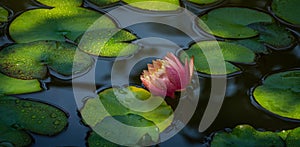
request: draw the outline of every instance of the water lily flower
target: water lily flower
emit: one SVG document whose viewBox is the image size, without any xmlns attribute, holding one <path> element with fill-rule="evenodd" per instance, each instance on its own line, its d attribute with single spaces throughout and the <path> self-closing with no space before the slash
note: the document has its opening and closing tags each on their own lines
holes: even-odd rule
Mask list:
<svg viewBox="0 0 300 147">
<path fill-rule="evenodd" d="M 184 66 L 175 55 L 171 53 L 169 53 L 163 58 L 165 59 L 160 59 L 154 60 L 152 64 L 148 64 L 148 70 L 144 70 L 142 76 L 141 74 L 140 78 L 142 82 L 145 86 L 152 94 L 160 96 L 168 96 L 174 99 L 174 95 L 176 91 L 180 91 L 185 89 L 189 84 L 194 71 L 194 60 L 192 57 L 188 64 L 188 59 L 185 59 Z"/>
</svg>

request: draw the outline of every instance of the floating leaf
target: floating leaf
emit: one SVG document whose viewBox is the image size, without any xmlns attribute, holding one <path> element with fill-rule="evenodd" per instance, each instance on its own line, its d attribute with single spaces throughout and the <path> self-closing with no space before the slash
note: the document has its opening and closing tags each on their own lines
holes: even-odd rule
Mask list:
<svg viewBox="0 0 300 147">
<path fill-rule="evenodd" d="M 7 76 L 0 73 L 0 82 L 1 80 L 0 88 L 0 95 L 3 94 L 7 95 L 14 94 L 19 94 L 35 92 L 43 90 L 42 89 L 38 80 L 24 80 L 12 78 Z"/>
<path fill-rule="evenodd" d="M 179 7 L 180 9 L 180 1 L 178 0 L 159 0 L 161 1 L 155 0 L 122 0 L 124 2 L 134 7 L 147 10 L 158 11 L 170 11 L 177 10 Z M 117 3 L 115 2 L 120 2 L 121 0 L 89 0 L 92 2 L 100 6 L 106 6 L 110 4 Z"/>
<path fill-rule="evenodd" d="M 288 134 L 285 141 L 286 141 L 286 146 L 289 147 L 295 147 L 300 146 L 300 127 L 295 129 L 294 129 L 289 132 L 291 133 L 288 133 Z"/>
<path fill-rule="evenodd" d="M 191 2 L 202 5 L 211 4 L 216 2 L 220 0 L 189 0 L 187 1 Z"/>
<path fill-rule="evenodd" d="M 38 41 L 30 43 L 22 44 L 16 44 L 9 46 L 5 48 L 0 51 L 0 71 L 12 77 L 23 79 L 42 79 L 46 77 L 48 68 L 49 68 L 62 75 L 67 76 L 74 74 L 82 73 L 92 66 L 93 60 L 90 56 L 84 53 L 77 51 L 77 46 L 63 42 L 47 41 Z M 74 60 L 75 52 L 76 54 L 76 60 Z"/>
<path fill-rule="evenodd" d="M 9 30 L 11 36 L 13 40 L 19 43 L 26 43 L 35 41 L 40 40 L 50 40 L 63 41 L 67 38 L 73 41 L 85 32 L 98 18 L 102 17 L 103 22 L 103 27 L 115 27 L 115 24 L 108 17 L 104 16 L 97 12 L 91 10 L 78 7 L 62 7 L 64 8 L 40 9 L 36 9 L 27 11 L 18 16 L 10 25 Z"/>
<path fill-rule="evenodd" d="M 32 139 L 30 135 L 24 131 L 16 129 L 1 123 L 0 121 L 0 146 L 3 147 L 8 147 L 12 146 L 19 147 L 29 146 L 32 143 Z"/>
<path fill-rule="evenodd" d="M 271 22 L 273 21 L 272 17 L 265 13 L 255 10 L 246 8 L 230 7 L 222 7 L 224 8 L 219 8 L 215 9 L 200 17 L 198 21 L 199 26 L 207 32 L 220 37 L 227 38 L 247 38 L 256 36 L 258 33 L 257 31 L 248 27 L 249 23 L 250 24 L 261 22 Z"/>
<path fill-rule="evenodd" d="M 53 0 L 35 0 L 37 1 L 48 6 L 58 7 L 62 7 L 75 6 L 80 6 L 82 4 L 82 0 L 59 0 L 61 1 Z"/>
<path fill-rule="evenodd" d="M 107 89 L 99 93 L 99 98 L 91 98 L 87 100 L 84 106 L 81 111 L 82 116 L 84 120 L 88 125 L 93 126 L 102 121 L 106 116 L 110 116 L 123 115 L 133 114 L 141 116 L 150 121 L 154 122 L 158 127 L 161 132 L 168 127 L 171 123 L 173 118 L 173 112 L 171 107 L 167 105 L 167 103 L 160 97 L 151 96 L 149 92 L 144 89 L 135 87 L 134 86 L 130 86 L 126 88 L 113 88 Z M 153 100 L 146 103 L 143 103 L 143 105 L 139 105 L 140 111 L 135 111 L 130 109 L 129 105 L 134 105 L 137 100 L 142 101 L 148 100 L 149 99 Z M 149 107 L 152 108 L 152 104 L 158 102 L 159 106 L 154 109 L 155 110 L 147 111 Z M 123 104 L 127 104 L 127 106 L 121 105 Z M 117 97 L 121 98 L 123 99 L 118 99 Z"/>
<path fill-rule="evenodd" d="M 89 147 L 97 147 L 101 146 L 106 147 L 120 147 L 120 146 L 105 139 L 98 135 L 97 133 L 93 132 L 89 134 L 87 141 L 89 143 L 87 143 Z"/>
<path fill-rule="evenodd" d="M 8 15 L 9 15 L 8 11 L 4 8 L 0 6 L 0 25 L 2 21 L 3 22 L 9 21 L 8 20 Z"/>
<path fill-rule="evenodd" d="M 229 41 L 229 42 L 238 44 L 246 47 L 250 49 L 255 53 L 262 53 L 267 54 L 268 52 L 268 50 L 265 45 L 259 42 L 258 38 L 255 38 L 251 39 L 245 39 L 239 40 Z"/>
<path fill-rule="evenodd" d="M 62 131 L 66 127 L 67 123 L 67 118 L 66 114 L 62 111 L 52 106 L 38 102 L 23 99 L 13 98 L 15 97 L 2 96 L 0 99 L 0 123 L 5 125 L 10 126 L 18 130 L 28 130 L 35 133 L 43 135 L 54 135 Z"/>
<path fill-rule="evenodd" d="M 299 16 L 300 12 L 299 8 L 300 4 L 300 1 L 298 0 L 273 0 L 272 3 L 271 7 L 276 16 L 277 16 L 286 21 L 293 24 L 300 25 L 300 18 Z"/>
<path fill-rule="evenodd" d="M 299 100 L 300 94 L 300 70 L 292 70 L 294 71 L 290 71 L 282 72 L 270 75 L 265 79 L 264 80 L 262 85 L 255 88 L 253 95 L 258 104 L 260 105 L 267 110 L 273 113 L 281 116 L 284 117 L 295 119 L 300 119 L 300 98 Z"/>
<path fill-rule="evenodd" d="M 132 114 L 128 115 L 120 116 L 106 117 L 99 123 L 96 126 L 96 127 L 92 129 L 97 131 L 95 132 L 101 132 L 101 134 L 105 134 L 107 138 L 112 139 L 113 142 L 117 142 L 124 145 L 129 146 L 141 145 L 142 143 L 144 146 L 150 144 L 154 142 L 158 142 L 159 140 L 159 130 L 155 124 L 151 121 L 147 120 L 144 118 L 140 116 Z M 94 134 L 93 140 L 89 140 L 89 144 L 93 146 L 102 146 L 109 145 L 107 144 L 113 145 L 114 143 L 107 141 L 101 137 L 96 134 Z M 124 125 L 129 127 L 118 126 L 118 123 L 122 123 Z M 143 140 L 143 138 L 147 138 L 148 136 L 150 139 Z"/>
<path fill-rule="evenodd" d="M 213 137 L 211 144 L 212 147 L 242 146 L 247 147 L 261 146 L 268 147 L 272 146 L 275 147 L 284 147 L 285 145 L 282 139 L 276 134 L 275 133 L 266 131 L 266 132 L 257 131 L 252 127 L 248 125 L 240 125 L 231 130 L 233 131 L 228 133 L 226 132 L 222 132 L 216 133 Z"/>
<path fill-rule="evenodd" d="M 206 41 L 202 41 L 204 42 L 199 42 L 193 45 L 187 50 L 186 51 L 181 53 L 180 56 L 181 60 L 185 59 L 187 55 L 190 57 L 194 56 L 194 64 L 197 71 L 200 72 L 207 74 L 211 74 L 215 75 L 220 74 L 230 74 L 242 70 L 231 63 L 231 62 L 240 63 L 253 63 L 255 58 L 255 54 L 249 49 L 243 46 L 231 43 L 226 42 Z M 222 63 L 217 63 L 224 58 L 223 62 L 225 62 L 226 68 L 226 72 L 219 70 L 211 71 L 208 62 L 209 61 L 211 62 L 210 64 L 216 69 L 221 69 Z M 211 55 L 209 60 L 207 60 L 206 56 L 204 55 Z M 218 54 L 218 52 L 222 52 L 222 54 Z"/>
<path fill-rule="evenodd" d="M 80 38 L 79 47 L 83 51 L 93 55 L 105 57 L 110 57 L 125 56 L 133 54 L 139 47 L 138 45 L 129 43 L 128 42 L 133 40 L 136 39 L 136 36 L 124 30 L 119 30 L 115 28 L 111 29 L 101 29 L 94 31 L 96 30 L 86 32 L 82 38 Z M 112 34 L 115 33 L 110 39 L 107 35 L 108 34 Z"/>
</svg>

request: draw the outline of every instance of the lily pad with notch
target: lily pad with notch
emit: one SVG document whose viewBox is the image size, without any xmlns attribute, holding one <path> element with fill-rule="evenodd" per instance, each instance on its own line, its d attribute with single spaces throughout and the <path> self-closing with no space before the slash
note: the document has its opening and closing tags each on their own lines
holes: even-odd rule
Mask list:
<svg viewBox="0 0 300 147">
<path fill-rule="evenodd" d="M 253 96 L 256 102 L 263 108 L 272 113 L 285 118 L 295 119 L 299 120 L 300 118 L 300 98 L 299 100 L 300 94 L 300 70 L 294 70 L 290 71 L 281 72 L 273 74 L 272 74 L 268 76 L 263 80 L 262 85 L 259 86 L 255 88 L 253 92 Z"/>
<path fill-rule="evenodd" d="M 300 25 L 300 17 L 299 19 L 300 9 L 299 11 L 300 1 L 298 0 L 273 0 L 271 6 L 272 10 L 275 14 L 275 15 L 284 20 L 292 24 L 299 25 Z"/>
<path fill-rule="evenodd" d="M 184 50 L 186 51 L 180 53 L 180 59 L 183 60 L 187 57 L 186 56 L 190 57 L 194 57 L 194 65 L 197 71 L 202 73 L 214 75 L 220 75 L 236 73 L 236 72 L 241 71 L 241 69 L 232 63 L 237 63 L 250 64 L 254 63 L 255 57 L 255 56 L 254 52 L 247 48 L 243 46 L 232 43 L 227 42 L 215 41 L 202 41 L 204 42 L 199 42 L 193 45 L 187 50 Z M 225 68 L 227 69 L 223 71 L 218 69 L 224 69 L 220 66 L 222 66 L 225 64 Z M 211 64 L 215 70 L 211 72 L 210 66 Z M 222 63 L 218 63 L 219 61 L 225 63 L 222 65 Z M 210 65 L 207 63 L 210 62 Z M 208 55 L 207 57 L 205 56 Z"/>
<path fill-rule="evenodd" d="M 20 44 L 16 44 L 9 46 L 5 48 L 0 51 L 0 59 L 1 57 L 0 66 L 0 71 L 9 76 L 22 79 L 43 79 L 47 76 L 48 72 L 48 68 L 56 72 L 61 75 L 66 76 L 70 76 L 73 74 L 79 74 L 84 72 L 88 70 L 92 66 L 94 61 L 89 55 L 79 51 L 77 51 L 77 47 L 75 45 L 63 42 L 49 41 L 38 41 L 36 42 Z"/>
<path fill-rule="evenodd" d="M 139 115 L 147 120 L 151 121 L 158 127 L 160 132 L 166 129 L 171 123 L 173 119 L 173 111 L 171 107 L 160 97 L 153 96 L 145 89 L 132 86 L 129 86 L 125 88 L 110 88 L 103 91 L 99 93 L 99 98 L 91 98 L 87 99 L 83 107 L 80 111 L 85 123 L 92 127 L 94 127 L 106 117 L 109 116 L 125 115 L 132 114 Z M 139 106 L 140 111 L 136 111 L 131 109 L 130 105 L 134 105 L 137 100 L 143 101 L 152 100 L 144 104 Z M 149 110 L 149 107 L 152 108 L 153 104 L 157 104 L 158 102 L 158 106 L 154 109 Z M 128 104 L 128 106 L 122 105 L 124 104 Z"/>
</svg>

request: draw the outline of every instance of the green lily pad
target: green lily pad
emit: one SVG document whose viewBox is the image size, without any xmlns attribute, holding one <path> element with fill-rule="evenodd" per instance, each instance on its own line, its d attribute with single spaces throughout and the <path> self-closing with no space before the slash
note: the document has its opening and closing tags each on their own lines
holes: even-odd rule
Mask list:
<svg viewBox="0 0 300 147">
<path fill-rule="evenodd" d="M 124 30 L 119 30 L 115 28 L 116 29 L 101 29 L 98 31 L 92 31 L 86 32 L 82 38 L 80 38 L 79 48 L 83 51 L 90 54 L 98 56 L 106 57 L 110 57 L 125 56 L 133 54 L 139 47 L 138 45 L 129 43 L 128 42 L 133 40 L 136 39 L 136 36 Z M 116 32 L 111 38 L 108 38 L 106 34 L 111 34 L 113 33 Z"/>
<path fill-rule="evenodd" d="M 102 16 L 104 27 L 116 27 L 112 20 L 105 16 L 95 11 L 83 8 L 77 7 L 66 7 L 61 8 L 60 7 L 49 9 L 36 9 L 27 11 L 18 16 L 10 25 L 9 30 L 10 35 L 15 42 L 20 43 L 26 43 L 41 40 L 48 40 L 65 41 L 66 38 L 74 41 L 88 29 L 96 20 Z"/>
<path fill-rule="evenodd" d="M 256 146 L 267 147 L 283 147 L 286 145 L 285 144 L 281 138 L 281 137 L 276 134 L 275 133 L 266 131 L 266 132 L 257 131 L 252 127 L 248 125 L 240 125 L 231 130 L 233 131 L 228 133 L 226 132 L 222 132 L 216 133 L 213 137 L 211 144 L 212 147 L 229 147 L 235 146 L 252 147 Z"/>
<path fill-rule="evenodd" d="M 300 127 L 298 128 L 296 128 L 290 131 L 290 132 L 287 136 L 285 142 L 286 140 L 286 146 L 289 147 L 295 147 L 300 146 Z"/>
<path fill-rule="evenodd" d="M 101 146 L 106 147 L 120 147 L 120 146 L 105 139 L 100 136 L 96 133 L 95 132 L 91 132 L 88 137 L 87 139 L 87 143 L 89 147 L 97 147 Z"/>
<path fill-rule="evenodd" d="M 202 5 L 211 4 L 216 2 L 220 0 L 189 0 L 187 1 L 191 2 Z"/>
<path fill-rule="evenodd" d="M 260 43 L 259 39 L 257 38 L 252 38 L 250 39 L 243 39 L 239 40 L 229 41 L 227 42 L 234 43 L 235 43 L 246 47 L 250 49 L 255 53 L 262 53 L 266 54 L 268 53 L 268 49 L 267 48 L 264 44 Z"/>
<path fill-rule="evenodd" d="M 0 71 L 12 77 L 23 79 L 42 79 L 46 77 L 48 72 L 48 68 L 52 69 L 59 74 L 66 76 L 71 76 L 72 74 L 76 74 L 81 73 L 87 70 L 91 67 L 93 63 L 93 59 L 88 55 L 82 52 L 77 51 L 77 46 L 63 42 L 47 41 L 38 41 L 36 42 L 21 44 L 15 44 L 7 47 L 0 51 Z M 76 54 L 76 60 L 74 60 L 75 52 Z"/>
<path fill-rule="evenodd" d="M 270 75 L 264 80 L 262 85 L 255 88 L 253 95 L 258 104 L 267 110 L 273 113 L 283 117 L 295 119 L 300 119 L 300 99 L 299 101 L 300 93 L 300 70 L 292 70 L 294 71 L 290 71 L 282 72 Z"/>
<path fill-rule="evenodd" d="M 300 17 L 299 19 L 300 9 L 299 11 L 300 1 L 298 0 L 273 0 L 272 3 L 271 7 L 273 12 L 275 13 L 275 15 L 288 22 L 293 24 L 300 25 Z"/>
<path fill-rule="evenodd" d="M 50 6 L 57 7 L 61 7 L 76 6 L 80 6 L 82 4 L 82 0 L 58 0 L 60 1 L 54 0 L 35 0 L 45 5 Z"/>
<path fill-rule="evenodd" d="M 273 22 L 273 21 L 272 17 L 265 13 L 255 10 L 246 8 L 230 7 L 222 7 L 224 8 L 219 8 L 215 9 L 200 17 L 198 23 L 201 28 L 205 31 L 214 35 L 225 38 L 247 38 L 257 36 L 259 33 L 255 30 L 247 26 L 254 23 L 265 22 L 269 22 L 269 23 Z"/>
<path fill-rule="evenodd" d="M 180 9 L 180 1 L 178 0 L 141 0 L 122 0 L 123 3 L 124 2 L 134 7 L 146 10 L 157 11 L 173 11 L 178 9 L 179 7 Z M 110 4 L 117 3 L 115 2 L 120 2 L 121 0 L 88 0 L 100 6 L 106 6 Z M 170 4 L 167 4 L 168 3 Z"/>
<path fill-rule="evenodd" d="M 4 125 L 11 126 L 18 130 L 28 130 L 28 131 L 43 135 L 55 135 L 61 132 L 66 127 L 67 123 L 67 118 L 66 114 L 62 111 L 52 106 L 42 103 L 23 99 L 13 98 L 15 97 L 2 96 L 0 99 L 0 120 L 1 124 L 6 124 Z"/>
<path fill-rule="evenodd" d="M 96 132 L 100 132 L 103 134 L 109 134 L 106 136 L 114 142 L 118 142 L 121 144 L 128 146 L 145 145 L 150 144 L 154 142 L 158 142 L 159 140 L 159 130 L 156 125 L 152 122 L 140 116 L 132 114 L 127 114 L 129 115 L 120 116 L 106 117 L 99 123 L 98 123 L 94 129 Z M 102 137 L 98 136 L 99 137 L 94 136 L 93 140 L 88 141 L 88 144 L 90 144 L 95 147 L 97 143 L 98 145 L 96 146 L 102 146 L 110 144 L 115 144 L 109 141 L 103 141 L 104 140 Z M 121 123 L 124 125 L 128 126 L 128 128 L 126 127 L 115 128 L 118 127 L 116 121 Z M 143 138 L 146 138 L 149 137 L 149 139 L 143 140 Z M 101 139 L 103 142 L 100 142 Z"/>
<path fill-rule="evenodd" d="M 8 11 L 4 8 L 0 6 L 0 25 L 2 21 L 3 22 L 9 21 L 8 20 L 8 15 L 9 15 Z"/>
<path fill-rule="evenodd" d="M 181 60 L 183 60 L 187 57 L 185 56 L 194 57 L 194 64 L 197 71 L 200 72 L 207 74 L 219 75 L 222 74 L 229 74 L 240 71 L 241 69 L 237 67 L 233 64 L 230 62 L 241 63 L 253 63 L 255 58 L 255 54 L 249 49 L 243 46 L 231 43 L 226 42 L 206 41 L 202 41 L 204 42 L 199 42 L 193 45 L 187 50 L 183 52 L 181 52 L 180 57 Z M 213 67 L 216 69 L 221 69 L 222 64 L 216 63 L 221 60 L 220 59 L 224 58 L 224 60 L 226 68 L 226 72 L 219 70 L 211 71 L 208 62 L 207 57 L 206 59 L 205 54 L 214 55 L 210 57 L 209 61 L 212 62 L 211 65 L 216 66 L 221 66 L 219 67 Z M 220 54 L 218 54 L 219 50 L 220 47 L 223 57 L 222 58 Z"/>
<path fill-rule="evenodd" d="M 0 121 L 0 146 L 3 147 L 7 147 L 11 146 L 20 147 L 28 146 L 32 143 L 32 139 L 30 135 L 24 131 L 16 129 L 1 123 Z"/>
<path fill-rule="evenodd" d="M 0 73 L 0 82 L 1 80 L 0 89 L 0 95 L 2 94 L 6 95 L 17 94 L 21 94 L 34 92 L 41 91 L 42 89 L 38 80 L 24 80 L 12 78 L 7 76 Z"/>
<path fill-rule="evenodd" d="M 113 88 L 107 89 L 99 93 L 99 98 L 91 98 L 86 101 L 84 106 L 81 111 L 81 114 L 86 124 L 87 124 L 93 127 L 98 123 L 102 121 L 105 117 L 109 116 L 124 115 L 133 114 L 141 116 L 150 121 L 154 122 L 156 126 L 158 126 L 159 130 L 162 131 L 166 129 L 171 123 L 173 119 L 173 111 L 171 107 L 160 97 L 151 96 L 151 94 L 146 90 L 142 88 L 138 88 L 133 86 L 130 86 L 126 88 Z M 152 101 L 147 102 L 142 105 L 135 105 L 136 106 L 140 106 L 141 111 L 135 111 L 128 108 L 128 105 L 131 109 L 130 105 L 134 105 L 138 100 L 143 101 L 151 99 Z M 158 102 L 159 106 L 154 109 L 149 110 L 149 107 L 152 108 L 152 104 Z M 121 105 L 123 104 L 127 104 L 127 106 Z M 121 100 L 116 97 L 122 98 Z"/>
</svg>

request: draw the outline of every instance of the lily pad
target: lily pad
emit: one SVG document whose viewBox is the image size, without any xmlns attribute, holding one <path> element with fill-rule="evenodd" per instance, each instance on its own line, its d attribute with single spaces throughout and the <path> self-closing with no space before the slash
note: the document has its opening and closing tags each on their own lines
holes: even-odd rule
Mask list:
<svg viewBox="0 0 300 147">
<path fill-rule="evenodd" d="M 0 6 L 0 25 L 2 21 L 3 22 L 9 21 L 8 20 L 8 15 L 9 15 L 8 11 L 4 8 Z"/>
<path fill-rule="evenodd" d="M 129 42 L 137 38 L 136 37 L 136 36 L 124 30 L 119 30 L 115 28 L 111 28 L 113 29 L 100 29 L 96 31 L 95 30 L 86 32 L 83 37 L 78 40 L 80 40 L 79 44 L 79 48 L 83 51 L 90 54 L 98 56 L 106 57 L 110 57 L 125 56 L 133 54 L 139 47 L 138 45 L 130 43 L 127 42 Z M 108 38 L 106 34 L 111 34 L 113 33 L 116 32 L 111 38 Z"/>
<path fill-rule="evenodd" d="M 10 126 L 18 130 L 27 130 L 31 132 L 43 135 L 47 135 L 51 136 L 60 133 L 66 127 L 67 123 L 67 118 L 66 114 L 62 111 L 54 107 L 40 102 L 36 102 L 24 99 L 19 99 L 14 97 L 2 96 L 0 99 L 0 124 L 7 125 L 5 126 Z"/>
<path fill-rule="evenodd" d="M 299 101 L 300 93 L 300 70 L 292 70 L 294 71 L 290 71 L 282 72 L 270 75 L 264 79 L 264 80 L 261 86 L 256 87 L 253 93 L 253 95 L 258 104 L 265 109 L 277 115 L 288 118 L 296 119 L 300 119 L 300 99 Z"/>
<path fill-rule="evenodd" d="M 159 11 L 173 11 L 178 9 L 179 7 L 180 9 L 180 1 L 178 0 L 141 0 L 88 0 L 100 6 L 107 6 L 107 5 L 122 1 L 134 7 L 146 10 Z"/>
<path fill-rule="evenodd" d="M 130 86 L 126 88 L 110 88 L 103 91 L 99 93 L 99 98 L 90 98 L 86 101 L 84 106 L 81 111 L 81 114 L 86 124 L 87 124 L 93 127 L 98 123 L 102 121 L 105 117 L 109 116 L 124 115 L 133 114 L 141 116 L 150 121 L 154 122 L 156 126 L 158 126 L 159 130 L 162 131 L 166 129 L 171 123 L 173 119 L 173 111 L 171 107 L 160 97 L 151 96 L 151 95 L 146 89 Z M 128 107 L 138 101 L 145 101 L 151 99 L 150 103 L 143 103 L 143 105 L 139 107 L 141 111 L 135 111 Z M 148 111 L 150 106 L 152 109 L 152 102 L 160 104 L 154 110 Z M 121 105 L 123 104 L 127 104 L 127 106 Z M 123 99 L 117 99 L 121 97 Z"/>
<path fill-rule="evenodd" d="M 34 92 L 41 91 L 42 89 L 38 80 L 24 80 L 12 78 L 7 76 L 0 73 L 0 82 L 1 80 L 0 89 L 0 95 L 2 94 L 6 95 L 15 94 L 21 94 Z"/>
<path fill-rule="evenodd" d="M 103 27 L 116 27 L 112 20 L 105 16 L 95 11 L 83 8 L 77 7 L 66 7 L 68 6 L 60 8 L 60 7 L 49 9 L 36 9 L 27 11 L 18 16 L 10 25 L 9 30 L 10 35 L 15 42 L 20 43 L 26 43 L 41 40 L 48 40 L 65 41 L 66 38 L 74 41 L 88 29 L 98 18 L 103 17 L 102 20 L 104 20 Z"/>
<path fill-rule="evenodd" d="M 32 139 L 30 135 L 24 131 L 16 129 L 1 123 L 0 121 L 0 146 L 3 147 L 8 147 L 12 146 L 19 147 L 29 146 L 32 143 Z"/>
<path fill-rule="evenodd" d="M 273 12 L 275 13 L 275 15 L 288 22 L 296 25 L 300 25 L 300 18 L 299 16 L 300 12 L 299 8 L 300 4 L 300 1 L 298 0 L 273 0 L 272 3 L 271 7 Z"/>
<path fill-rule="evenodd" d="M 76 74 L 81 73 L 87 70 L 91 67 L 93 63 L 93 59 L 88 55 L 82 52 L 77 51 L 77 47 L 71 44 L 63 42 L 47 41 L 39 41 L 35 42 L 22 44 L 15 44 L 7 47 L 0 51 L 0 71 L 9 76 L 22 79 L 42 79 L 46 77 L 48 72 L 48 68 L 52 69 L 59 74 L 66 76 L 71 76 L 72 74 Z M 75 52 L 76 54 L 76 60 L 74 60 Z"/>
<path fill-rule="evenodd" d="M 193 2 L 193 3 L 202 5 L 211 4 L 216 2 L 220 0 L 188 0 L 189 2 Z"/>
<path fill-rule="evenodd" d="M 190 57 L 194 57 L 194 64 L 197 71 L 200 72 L 207 74 L 219 75 L 222 74 L 229 74 L 237 72 L 241 70 L 240 68 L 235 66 L 232 62 L 237 63 L 253 63 L 255 58 L 255 54 L 249 49 L 243 46 L 231 43 L 226 42 L 206 41 L 202 41 L 204 42 L 199 42 L 193 45 L 187 50 L 183 52 L 181 52 L 180 57 L 183 61 L 185 59 L 187 55 Z M 219 70 L 211 71 L 208 62 L 209 61 L 211 62 L 210 64 L 214 66 L 222 66 L 222 64 L 216 62 L 218 62 L 223 58 L 224 58 L 224 60 L 226 68 L 226 72 Z M 205 54 L 214 55 L 209 57 L 211 58 L 208 61 L 206 57 Z M 219 49 L 220 47 L 223 57 L 217 53 L 221 51 Z M 223 69 L 220 67 L 213 67 L 216 69 Z"/>
<path fill-rule="evenodd" d="M 242 146 L 247 147 L 259 146 L 264 147 L 283 147 L 286 145 L 285 144 L 281 138 L 281 137 L 276 134 L 272 132 L 267 132 L 269 131 L 264 132 L 255 130 L 254 128 L 248 125 L 239 125 L 232 130 L 232 132 L 222 132 L 216 133 L 213 137 L 211 144 L 212 147 Z"/>
<path fill-rule="evenodd" d="M 45 5 L 50 6 L 57 7 L 61 7 L 76 6 L 80 6 L 82 4 L 82 0 L 59 0 L 61 1 L 53 0 L 35 0 Z"/>
<path fill-rule="evenodd" d="M 247 26 L 254 23 L 265 22 L 269 22 L 269 23 L 273 22 L 273 18 L 267 14 L 259 11 L 247 8 L 229 7 L 223 7 L 221 8 L 213 9 L 213 10 L 204 15 L 200 17 L 198 23 L 201 28 L 205 31 L 214 35 L 225 38 L 247 38 L 257 36 L 259 33 L 255 30 Z"/>
<path fill-rule="evenodd" d="M 99 124 L 98 123 L 94 129 L 97 132 L 102 132 L 100 133 L 107 135 L 103 137 L 105 137 L 113 141 L 112 142 L 109 141 L 103 141 L 104 140 L 106 140 L 99 136 L 98 137 L 94 136 L 94 140 L 89 141 L 89 144 L 96 146 L 97 142 L 99 145 L 97 146 L 102 146 L 110 144 L 114 144 L 113 142 L 124 145 L 129 146 L 144 145 L 142 146 L 149 145 L 154 142 L 158 142 L 159 140 L 159 130 L 156 125 L 152 122 L 140 116 L 132 114 L 128 114 L 128 115 L 121 116 L 105 117 Z M 119 126 L 118 125 L 117 123 L 121 123 L 125 125 L 129 127 L 125 127 L 115 128 Z M 99 141 L 101 140 L 104 142 Z"/>
<path fill-rule="evenodd" d="M 105 139 L 100 136 L 96 133 L 95 132 L 91 132 L 88 137 L 87 139 L 87 143 L 89 147 L 97 147 L 101 146 L 106 147 L 120 147 L 120 146 Z"/>
<path fill-rule="evenodd" d="M 257 38 L 252 38 L 250 39 L 243 39 L 239 40 L 229 41 L 227 42 L 234 43 L 235 43 L 246 47 L 250 49 L 255 53 L 262 53 L 266 54 L 268 53 L 268 49 L 267 48 L 264 44 L 260 43 L 259 39 Z"/>
<path fill-rule="evenodd" d="M 290 132 L 287 136 L 285 142 L 286 140 L 286 146 L 289 147 L 293 147 L 300 146 L 300 127 L 298 128 L 296 128 L 290 131 Z"/>
</svg>

